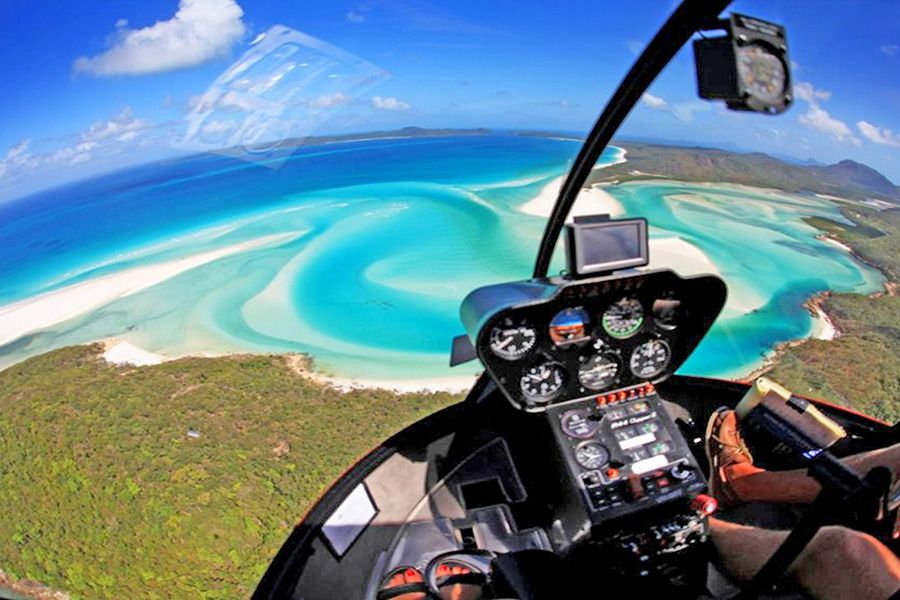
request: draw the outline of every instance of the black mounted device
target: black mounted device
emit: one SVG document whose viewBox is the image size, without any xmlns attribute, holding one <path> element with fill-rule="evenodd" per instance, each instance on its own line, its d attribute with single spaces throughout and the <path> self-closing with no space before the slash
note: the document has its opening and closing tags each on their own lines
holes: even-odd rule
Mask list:
<svg viewBox="0 0 900 600">
<path fill-rule="evenodd" d="M 776 114 L 784 112 L 793 101 L 791 80 L 785 30 L 782 26 L 755 18 L 733 13 L 728 20 L 719 21 L 715 28 L 727 30 L 725 36 L 695 40 L 693 45 L 695 56 L 699 97 L 707 99 L 723 99 L 729 109 Z"/>
<path fill-rule="evenodd" d="M 613 220 L 607 215 L 596 216 L 576 217 L 572 223 L 566 225 L 566 252 L 568 273 L 571 278 L 579 278 L 604 274 L 623 269 L 648 265 L 649 259 L 647 220 L 643 218 Z"/>
</svg>

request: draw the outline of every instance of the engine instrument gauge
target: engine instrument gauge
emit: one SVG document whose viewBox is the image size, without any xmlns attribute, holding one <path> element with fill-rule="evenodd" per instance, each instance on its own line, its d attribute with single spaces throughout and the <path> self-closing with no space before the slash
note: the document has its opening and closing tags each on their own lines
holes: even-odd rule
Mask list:
<svg viewBox="0 0 900 600">
<path fill-rule="evenodd" d="M 589 339 L 587 332 L 588 315 L 582 307 L 576 308 L 567 308 L 561 311 L 554 316 L 550 323 L 549 330 L 549 334 L 552 340 L 557 346 L 561 346 L 584 341 Z"/>
<path fill-rule="evenodd" d="M 612 337 L 619 339 L 624 339 L 630 337 L 639 331 L 644 321 L 644 311 L 640 301 L 634 298 L 623 298 L 608 308 L 603 314 L 601 319 L 603 330 Z"/>
<path fill-rule="evenodd" d="M 520 387 L 526 401 L 530 404 L 540 404 L 548 402 L 558 395 L 564 384 L 564 373 L 562 367 L 556 363 L 548 362 L 528 368 L 520 378 Z"/>
<path fill-rule="evenodd" d="M 586 442 L 575 449 L 575 459 L 580 465 L 586 469 L 593 470 L 601 468 L 608 463 L 610 456 L 608 451 L 602 444 L 595 442 Z"/>
<path fill-rule="evenodd" d="M 665 340 L 655 339 L 644 343 L 635 348 L 630 359 L 630 368 L 633 374 L 637 377 L 647 379 L 655 377 L 664 371 L 671 359 L 671 350 L 669 345 Z"/>
<path fill-rule="evenodd" d="M 750 44 L 736 48 L 736 57 L 737 73 L 745 91 L 766 103 L 774 103 L 780 99 L 786 87 L 787 78 L 785 66 L 781 59 L 770 50 L 759 44 Z"/>
<path fill-rule="evenodd" d="M 579 382 L 586 388 L 596 391 L 602 390 L 607 388 L 617 381 L 620 369 L 620 362 L 614 354 L 610 353 L 605 353 L 590 357 L 579 367 L 578 376 Z"/>
<path fill-rule="evenodd" d="M 536 342 L 536 331 L 526 320 L 517 320 L 507 317 L 492 329 L 490 335 L 490 347 L 493 353 L 499 357 L 508 360 L 516 360 L 526 355 L 534 346 Z"/>
<path fill-rule="evenodd" d="M 561 415 L 560 419 L 562 431 L 571 438 L 576 439 L 588 439 L 594 436 L 599 428 L 599 422 L 591 418 L 590 412 L 583 409 L 575 409 L 566 412 Z"/>
<path fill-rule="evenodd" d="M 660 298 L 654 301 L 652 308 L 653 322 L 660 328 L 666 330 L 673 330 L 677 328 L 681 312 L 681 301 L 669 298 Z"/>
</svg>

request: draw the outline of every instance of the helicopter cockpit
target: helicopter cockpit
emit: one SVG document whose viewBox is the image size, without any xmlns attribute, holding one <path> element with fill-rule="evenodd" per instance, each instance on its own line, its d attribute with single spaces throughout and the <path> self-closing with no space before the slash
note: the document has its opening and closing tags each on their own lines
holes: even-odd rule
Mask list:
<svg viewBox="0 0 900 600">
<path fill-rule="evenodd" d="M 597 215 L 566 221 L 587 176 L 621 122 L 672 56 L 697 30 L 726 29 L 726 36 L 694 41 L 700 96 L 724 100 L 729 108 L 777 114 L 792 103 L 790 67 L 783 27 L 741 15 L 717 19 L 729 2 L 684 1 L 644 51 L 597 122 L 569 173 L 549 220 L 531 279 L 482 287 L 468 294 L 459 312 L 467 336 L 454 342 L 454 362 L 478 358 L 486 369 L 465 402 L 442 411 L 401 432 L 355 465 L 299 524 L 261 582 L 255 597 L 378 599 L 436 597 L 447 582 L 486 584 L 495 598 L 599 598 L 654 594 L 678 597 L 721 597 L 740 593 L 740 587 L 720 573 L 711 557 L 708 520 L 718 507 L 710 493 L 702 427 L 719 405 L 737 406 L 751 395 L 747 384 L 675 375 L 710 329 L 726 303 L 726 284 L 715 274 L 682 276 L 672 270 L 648 268 L 647 221 Z M 827 454 L 824 446 L 795 452 L 789 441 L 811 438 L 776 419 L 770 410 L 759 427 L 785 436 L 758 455 L 763 465 L 796 466 Z M 879 445 L 886 433 L 863 416 L 819 406 L 845 438 L 833 451 L 840 456 Z M 882 484 L 847 477 L 834 462 L 823 459 L 821 477 L 869 493 Z M 424 574 L 422 584 L 384 589 L 386 579 L 408 567 Z M 567 269 L 557 276 L 548 276 L 550 259 L 565 226 Z M 755 523 L 784 526 L 797 516 L 766 508 L 748 516 Z M 795 539 L 779 574 L 770 567 L 765 576 L 776 580 L 803 545 Z M 770 587 L 768 579 L 745 593 L 752 598 Z M 790 586 L 776 592 L 785 597 L 805 597 Z M 806 404 L 794 400 L 796 413 L 806 411 Z"/>
</svg>

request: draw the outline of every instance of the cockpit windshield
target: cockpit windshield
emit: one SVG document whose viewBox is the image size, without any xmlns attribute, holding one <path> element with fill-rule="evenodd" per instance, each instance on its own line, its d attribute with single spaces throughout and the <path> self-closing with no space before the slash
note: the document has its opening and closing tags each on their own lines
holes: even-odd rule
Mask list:
<svg viewBox="0 0 900 600">
<path fill-rule="evenodd" d="M 277 5 L 248 0 L 45 4 L 16 0 L 0 5 L 3 91 L 0 99 L 0 363 L 0 406 L 0 455 L 33 434 L 46 442 L 39 411 L 16 426 L 13 412 L 53 396 L 57 382 L 32 399 L 29 385 L 51 371 L 74 385 L 60 392 L 73 398 L 104 376 L 163 377 L 155 388 L 178 415 L 177 430 L 158 425 L 139 407 L 126 409 L 129 428 L 110 435 L 107 449 L 154 428 L 178 446 L 153 473 L 130 467 L 95 482 L 80 465 L 93 451 L 49 454 L 41 477 L 87 502 L 86 488 L 134 506 L 173 539 L 194 534 L 183 528 L 195 508 L 213 504 L 229 523 L 255 541 L 232 554 L 215 541 L 198 555 L 209 565 L 233 565 L 222 598 L 244 594 L 288 525 L 242 516 L 227 503 L 244 503 L 240 480 L 203 487 L 223 474 L 181 446 L 253 432 L 259 447 L 234 449 L 233 460 L 258 460 L 254 484 L 276 496 L 282 479 L 297 478 L 289 433 L 232 415 L 227 433 L 203 425 L 221 406 L 176 403 L 183 394 L 200 394 L 219 363 L 190 363 L 212 357 L 273 357 L 310 381 L 347 390 L 429 391 L 440 394 L 397 401 L 409 414 L 374 428 L 380 436 L 460 397 L 490 366 L 477 359 L 450 367 L 452 341 L 466 332 L 459 305 L 477 287 L 532 278 L 538 245 L 568 171 L 603 106 L 673 8 L 667 1 L 484 4 L 398 0 Z M 642 97 L 594 165 L 568 217 L 644 218 L 648 224 L 649 264 L 637 270 L 671 269 L 683 278 L 713 274 L 726 282 L 727 299 L 709 282 L 712 298 L 691 295 L 692 318 L 701 320 L 725 305 L 705 337 L 676 348 L 654 339 L 611 361 L 600 353 L 564 376 L 597 392 L 625 380 L 650 380 L 677 357 L 678 373 L 746 382 L 764 372 L 797 393 L 823 399 L 892 422 L 900 418 L 900 305 L 896 299 L 900 262 L 900 3 L 816 2 L 738 0 L 728 9 L 779 24 L 787 30 L 781 63 L 745 43 L 734 59 L 745 97 L 785 103 L 781 115 L 728 109 L 724 99 L 700 99 L 694 47 L 688 42 Z M 28 545 L 44 536 L 70 544 L 35 521 L 3 522 L 23 499 L 0 492 L 0 590 L 5 570 L 89 597 L 114 597 L 117 583 L 97 565 Z M 656 297 L 628 296 L 597 313 L 548 314 L 547 349 L 580 340 L 589 321 L 612 340 L 629 340 L 645 321 L 661 332 L 674 330 L 681 300 L 662 287 Z M 306 502 L 376 439 L 318 463 L 304 466 L 312 479 L 292 482 Z M 513 319 L 488 340 L 501 365 L 532 350 L 535 335 Z M 164 479 L 198 492 L 194 496 L 143 503 L 140 495 Z M 549 266 L 551 278 L 568 274 L 562 236 Z M 122 589 L 163 578 L 146 561 Z M 370 416 L 387 412 L 388 392 L 371 406 L 365 391 L 356 409 Z M 135 378 L 119 388 L 104 382 L 114 397 L 144 394 Z M 181 387 L 179 365 L 193 365 L 203 377 Z M 707 42 L 723 32 L 710 30 L 691 37 Z M 228 391 L 241 398 L 243 383 L 228 383 Z M 266 382 L 283 391 L 289 384 L 274 376 Z M 85 408 L 59 408 L 74 420 Z M 299 451 L 319 457 L 315 443 Z"/>
</svg>

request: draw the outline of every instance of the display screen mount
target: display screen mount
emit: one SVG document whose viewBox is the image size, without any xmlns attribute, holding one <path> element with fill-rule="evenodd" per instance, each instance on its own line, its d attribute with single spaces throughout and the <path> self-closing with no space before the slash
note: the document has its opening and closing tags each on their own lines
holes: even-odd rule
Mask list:
<svg viewBox="0 0 900 600">
<path fill-rule="evenodd" d="M 647 265 L 649 261 L 648 232 L 646 219 L 641 218 L 613 220 L 607 214 L 575 218 L 573 223 L 567 224 L 566 249 L 568 275 L 573 278 L 592 276 Z"/>
</svg>

